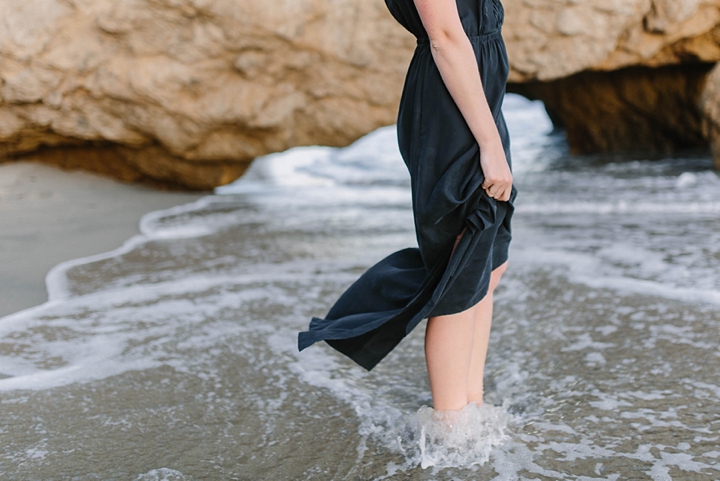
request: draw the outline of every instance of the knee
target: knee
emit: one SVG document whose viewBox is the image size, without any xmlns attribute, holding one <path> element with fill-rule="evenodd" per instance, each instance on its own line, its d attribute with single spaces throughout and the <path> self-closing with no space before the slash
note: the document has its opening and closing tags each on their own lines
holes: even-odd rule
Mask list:
<svg viewBox="0 0 720 481">
<path fill-rule="evenodd" d="M 492 271 L 489 289 L 491 293 L 495 290 L 499 283 L 503 274 L 504 274 L 507 268 L 508 263 L 506 262 L 500 266 Z"/>
</svg>

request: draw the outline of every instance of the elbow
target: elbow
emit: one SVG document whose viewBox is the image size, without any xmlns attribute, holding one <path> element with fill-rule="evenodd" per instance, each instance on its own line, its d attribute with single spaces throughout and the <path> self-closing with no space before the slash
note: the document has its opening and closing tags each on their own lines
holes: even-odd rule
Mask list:
<svg viewBox="0 0 720 481">
<path fill-rule="evenodd" d="M 448 43 L 449 43 L 446 35 L 429 35 L 430 46 L 432 51 L 435 52 L 444 51 Z"/>
<path fill-rule="evenodd" d="M 463 40 L 457 33 L 450 30 L 440 29 L 428 33 L 429 41 L 433 52 L 447 51 L 448 49 L 452 49 L 460 45 L 462 40 Z"/>
</svg>

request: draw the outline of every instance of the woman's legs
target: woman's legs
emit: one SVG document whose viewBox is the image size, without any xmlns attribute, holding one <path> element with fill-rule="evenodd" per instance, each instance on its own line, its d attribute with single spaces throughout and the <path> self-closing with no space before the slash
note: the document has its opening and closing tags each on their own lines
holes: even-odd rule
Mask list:
<svg viewBox="0 0 720 481">
<path fill-rule="evenodd" d="M 483 387 L 483 374 L 491 324 L 493 293 L 507 267 L 506 263 L 493 271 L 488 293 L 477 305 L 461 313 L 445 316 L 439 316 L 428 319 L 425 342 L 425 351 L 434 409 L 442 411 L 461 409 L 470 402 L 482 403 Z"/>
<path fill-rule="evenodd" d="M 493 299 L 494 291 L 499 283 L 501 278 L 507 267 L 507 261 L 492 272 L 488 294 L 474 307 L 475 311 L 475 325 L 472 355 L 469 368 L 468 383 L 468 402 L 474 402 L 479 405 L 483 403 L 483 378 L 492 320 L 493 310 Z"/>
<path fill-rule="evenodd" d="M 425 341 L 425 352 L 434 409 L 442 411 L 459 410 L 468 404 L 468 382 L 469 370 L 473 347 L 476 311 L 474 307 L 460 313 L 446 316 L 439 316 L 428 319 Z"/>
</svg>

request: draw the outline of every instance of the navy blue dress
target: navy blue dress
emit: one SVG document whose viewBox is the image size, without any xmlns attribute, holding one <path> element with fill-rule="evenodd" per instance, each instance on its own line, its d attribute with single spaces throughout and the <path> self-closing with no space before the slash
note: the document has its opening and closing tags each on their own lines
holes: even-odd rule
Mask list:
<svg viewBox="0 0 720 481">
<path fill-rule="evenodd" d="M 491 272 L 507 260 L 511 237 L 510 224 L 516 192 L 514 188 L 509 203 L 489 198 L 481 186 L 484 178 L 480 165 L 478 144 L 443 81 L 432 57 L 427 34 L 412 0 L 385 0 L 390 12 L 403 26 L 417 37 L 417 46 L 406 77 L 397 122 L 397 128 L 400 151 L 411 176 L 412 200 L 418 246 L 393 253 L 369 269 L 340 297 L 324 319 L 313 317 L 308 331 L 300 333 L 298 338 L 300 351 L 322 339 L 369 371 L 381 360 L 422 320 L 429 317 L 459 313 L 472 307 L 487 294 Z M 462 23 L 474 49 L 485 94 L 502 140 L 506 156 L 510 163 L 510 140 L 501 109 L 509 70 L 507 54 L 501 33 L 504 12 L 500 0 L 456 0 Z M 453 243 L 466 226 L 467 228 L 453 253 Z"/>
</svg>

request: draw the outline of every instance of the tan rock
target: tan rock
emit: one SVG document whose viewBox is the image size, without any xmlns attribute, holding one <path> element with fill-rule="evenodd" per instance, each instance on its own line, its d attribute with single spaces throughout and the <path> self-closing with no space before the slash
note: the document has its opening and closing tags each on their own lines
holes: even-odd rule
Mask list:
<svg viewBox="0 0 720 481">
<path fill-rule="evenodd" d="M 714 62 L 720 60 L 717 39 L 720 35 L 720 0 L 504 0 L 506 15 L 504 33 L 511 61 L 511 82 L 546 81 L 562 78 L 587 70 L 612 71 L 631 66 L 659 66 L 688 63 L 693 61 Z"/>
<path fill-rule="evenodd" d="M 720 67 L 716 66 L 710 73 L 707 78 L 707 82 L 699 101 L 699 105 L 703 116 L 703 132 L 710 144 L 715 162 L 716 167 L 720 170 Z"/>
<path fill-rule="evenodd" d="M 511 62 L 510 90 L 544 101 L 554 119 L 566 127 L 571 149 L 576 152 L 631 150 L 669 151 L 680 148 L 707 145 L 708 140 L 702 128 L 703 110 L 698 105 L 710 66 L 720 59 L 720 0 L 505 0 L 506 22 L 504 31 Z M 708 83 L 720 82 L 720 75 L 715 76 Z"/>
<path fill-rule="evenodd" d="M 304 144 L 345 145 L 372 129 L 394 122 L 402 81 L 415 42 L 391 18 L 382 2 L 359 2 L 348 0 L 296 0 L 279 4 L 249 0 L 3 0 L 0 24 L 0 158 L 30 154 L 59 165 L 84 168 L 130 180 L 140 180 L 172 186 L 206 189 L 238 177 L 255 156 Z"/>
<path fill-rule="evenodd" d="M 584 72 L 561 79 L 548 82 L 535 82 L 519 85 L 514 88 L 528 97 L 542 99 L 550 113 L 565 127 L 569 144 L 573 153 L 583 153 L 631 150 L 650 152 L 671 152 L 677 149 L 708 145 L 703 131 L 703 114 L 699 104 L 710 66 L 701 64 L 682 67 L 670 66 L 658 68 L 636 67 L 610 72 Z"/>
</svg>

